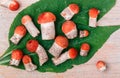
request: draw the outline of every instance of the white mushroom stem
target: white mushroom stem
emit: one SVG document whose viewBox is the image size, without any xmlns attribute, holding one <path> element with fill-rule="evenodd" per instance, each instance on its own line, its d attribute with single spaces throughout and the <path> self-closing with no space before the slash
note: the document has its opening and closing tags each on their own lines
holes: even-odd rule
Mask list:
<svg viewBox="0 0 120 78">
<path fill-rule="evenodd" d="M 36 53 L 37 53 L 39 57 L 39 62 L 41 67 L 48 59 L 48 57 L 46 52 L 44 48 L 40 45 L 39 45 L 36 51 Z"/>
<path fill-rule="evenodd" d="M 39 31 L 33 23 L 32 21 L 28 21 L 24 24 L 26 28 L 31 35 L 33 37 L 39 36 L 38 35 L 40 32 Z"/>
<path fill-rule="evenodd" d="M 50 40 L 55 38 L 55 26 L 54 22 L 49 22 L 47 23 L 42 23 L 41 26 L 42 38 L 44 40 Z"/>
<path fill-rule="evenodd" d="M 92 27 L 96 27 L 97 25 L 97 18 L 94 18 L 90 17 L 89 20 L 89 26 Z"/>
<path fill-rule="evenodd" d="M 66 34 L 64 35 L 66 35 L 68 39 L 72 39 L 76 37 L 77 37 L 77 28 L 75 28 L 75 29 L 71 31 Z"/>
<path fill-rule="evenodd" d="M 37 66 L 35 65 L 31 62 L 27 64 L 24 64 L 26 70 L 29 71 L 33 71 L 37 69 Z"/>
<path fill-rule="evenodd" d="M 80 53 L 81 56 L 87 56 L 88 52 L 87 50 L 81 50 Z"/>
<path fill-rule="evenodd" d="M 52 58 L 53 63 L 56 65 L 58 65 L 64 62 L 69 59 L 70 59 L 70 57 L 68 51 L 64 53 L 59 57 L 57 58 Z"/>
<path fill-rule="evenodd" d="M 59 56 L 64 48 L 63 48 L 57 44 L 56 43 L 55 41 L 52 46 L 49 50 L 49 53 L 55 57 L 58 58 L 56 57 L 60 57 Z"/>
<path fill-rule="evenodd" d="M 10 61 L 10 65 L 18 66 L 20 62 L 20 60 L 12 59 Z"/>
<path fill-rule="evenodd" d="M 12 1 L 13 0 L 1 0 L 0 3 L 1 6 L 8 8 Z"/>
<path fill-rule="evenodd" d="M 104 66 L 99 69 L 101 72 L 102 72 L 106 70 L 106 66 Z"/>
<path fill-rule="evenodd" d="M 80 34 L 79 37 L 81 38 L 85 37 L 85 35 L 84 31 L 80 31 L 79 34 Z"/>
<path fill-rule="evenodd" d="M 18 43 L 22 38 L 24 36 L 22 36 L 18 34 L 14 33 L 14 35 L 10 38 L 11 42 L 15 43 L 13 44 L 18 44 Z"/>
<path fill-rule="evenodd" d="M 69 20 L 75 15 L 74 12 L 73 13 L 69 7 L 68 7 L 66 8 L 61 12 L 61 16 L 66 20 Z"/>
</svg>

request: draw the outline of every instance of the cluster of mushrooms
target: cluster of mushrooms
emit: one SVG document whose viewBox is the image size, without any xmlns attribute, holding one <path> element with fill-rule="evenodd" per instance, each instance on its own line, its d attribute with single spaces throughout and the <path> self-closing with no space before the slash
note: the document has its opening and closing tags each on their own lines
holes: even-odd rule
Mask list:
<svg viewBox="0 0 120 78">
<path fill-rule="evenodd" d="M 78 35 L 78 31 L 75 23 L 71 20 L 73 16 L 79 12 L 79 6 L 76 4 L 71 4 L 63 10 L 60 14 L 66 21 L 62 24 L 62 32 L 66 35 L 64 36 L 58 35 L 60 36 L 55 37 L 55 25 L 56 17 L 53 13 L 49 12 L 45 12 L 41 13 L 38 17 L 38 24 L 40 24 L 41 30 L 42 40 L 51 40 L 55 39 L 53 44 L 49 50 L 48 52 L 53 56 L 54 56 L 52 59 L 53 62 L 56 66 L 64 62 L 69 59 L 74 59 L 76 58 L 78 54 L 78 51 L 74 48 L 73 47 L 71 48 L 67 51 L 63 53 L 62 52 L 64 49 L 68 47 L 69 43 L 68 39 L 73 39 L 77 37 Z M 31 17 L 28 15 L 26 15 L 22 17 L 21 22 L 24 25 L 20 25 L 15 28 L 13 36 L 10 39 L 11 42 L 15 44 L 18 44 L 21 39 L 26 35 L 27 31 L 28 31 L 30 35 L 34 38 L 40 34 L 40 32 L 37 28 L 33 22 Z M 33 61 L 29 55 L 23 55 L 23 51 L 18 49 L 15 50 L 13 50 L 11 56 L 10 65 L 18 66 L 21 60 L 23 60 L 22 61 L 24 65 L 26 70 L 28 71 L 32 71 L 37 69 L 37 66 L 31 62 Z M 26 47 L 29 52 L 35 53 L 39 56 L 39 60 L 40 66 L 41 66 L 48 61 L 48 56 L 45 49 L 44 48 L 37 40 L 31 39 L 26 43 Z M 98 10 L 95 8 L 91 8 L 89 11 L 89 26 L 92 27 L 96 27 L 97 25 L 97 18 L 99 14 L 99 10 Z M 7 2 L 2 3 L 2 6 L 6 7 L 13 11 L 17 10 L 19 7 L 19 3 L 15 0 L 7 0 Z M 83 43 L 80 48 L 80 52 L 79 54 L 82 56 L 87 56 L 90 49 L 90 45 L 87 43 Z M 104 71 L 106 68 L 106 64 L 102 61 L 98 61 L 96 65 L 99 70 Z M 81 38 L 86 37 L 89 35 L 89 31 L 87 30 L 80 30 L 79 33 L 79 37 Z"/>
</svg>

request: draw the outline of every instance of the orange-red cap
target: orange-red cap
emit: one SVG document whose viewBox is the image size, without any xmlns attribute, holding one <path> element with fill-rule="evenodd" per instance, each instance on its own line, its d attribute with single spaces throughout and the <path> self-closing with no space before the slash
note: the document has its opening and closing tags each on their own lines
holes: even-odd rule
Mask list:
<svg viewBox="0 0 120 78">
<path fill-rule="evenodd" d="M 57 36 L 55 40 L 56 44 L 57 44 L 63 48 L 67 48 L 68 46 L 68 39 L 66 37 L 62 36 Z"/>
<path fill-rule="evenodd" d="M 76 15 L 79 11 L 79 6 L 76 4 L 70 4 L 69 7 L 73 13 L 74 12 Z"/>
<path fill-rule="evenodd" d="M 13 11 L 15 11 L 19 9 L 20 5 L 18 2 L 19 1 L 14 0 L 12 1 L 11 2 L 9 6 L 9 9 Z"/>
<path fill-rule="evenodd" d="M 38 21 L 37 19 L 38 24 L 45 23 L 49 22 L 56 21 L 56 17 L 53 13 L 49 12 L 45 12 L 41 13 L 38 17 Z"/>
<path fill-rule="evenodd" d="M 86 38 L 89 34 L 89 31 L 87 30 L 83 30 L 85 34 Z"/>
<path fill-rule="evenodd" d="M 74 48 L 70 48 L 68 52 L 69 52 L 69 55 L 71 59 L 75 59 L 77 57 L 78 53 L 78 51 Z"/>
<path fill-rule="evenodd" d="M 100 11 L 95 8 L 91 8 L 89 11 L 89 16 L 93 18 L 96 18 L 98 16 L 99 12 Z"/>
<path fill-rule="evenodd" d="M 105 62 L 101 61 L 99 61 L 96 63 L 96 67 L 99 69 L 105 66 L 106 66 Z"/>
<path fill-rule="evenodd" d="M 23 36 L 26 34 L 26 28 L 25 27 L 21 25 L 22 26 L 17 26 L 14 32 L 15 33 L 20 35 Z"/>
<path fill-rule="evenodd" d="M 90 45 L 87 43 L 83 43 L 81 46 L 81 50 L 90 50 Z"/>
<path fill-rule="evenodd" d="M 72 21 L 65 21 L 62 26 L 62 30 L 65 34 L 75 29 L 76 28 L 76 24 Z"/>
<path fill-rule="evenodd" d="M 37 49 L 39 44 L 37 40 L 29 40 L 26 45 L 27 50 L 31 52 L 35 52 Z"/>
<path fill-rule="evenodd" d="M 22 60 L 24 64 L 27 64 L 31 62 L 31 57 L 27 55 L 24 55 Z"/>
<path fill-rule="evenodd" d="M 26 16 L 23 16 L 21 22 L 23 23 L 21 24 L 25 24 L 27 21 L 31 21 L 33 19 L 28 15 L 24 15 Z"/>
<path fill-rule="evenodd" d="M 23 52 L 22 51 L 17 49 L 18 50 L 13 50 L 12 53 L 11 58 L 17 60 L 21 60 L 23 56 Z"/>
</svg>

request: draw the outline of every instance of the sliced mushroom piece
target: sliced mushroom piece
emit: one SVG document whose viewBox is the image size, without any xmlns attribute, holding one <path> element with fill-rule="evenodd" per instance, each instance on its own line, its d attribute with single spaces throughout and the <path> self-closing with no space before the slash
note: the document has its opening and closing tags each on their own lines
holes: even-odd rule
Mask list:
<svg viewBox="0 0 120 78">
<path fill-rule="evenodd" d="M 22 61 L 25 67 L 26 71 L 33 71 L 37 69 L 37 66 L 33 64 L 30 56 L 26 55 L 24 55 L 22 59 Z"/>
<path fill-rule="evenodd" d="M 48 58 L 47 54 L 44 48 L 39 44 L 37 40 L 29 40 L 26 45 L 27 50 L 34 53 L 35 51 L 39 57 L 39 62 L 41 67 L 46 61 L 47 63 Z"/>
<path fill-rule="evenodd" d="M 53 63 L 56 65 L 58 65 L 68 60 L 69 59 L 75 59 L 77 57 L 78 53 L 78 51 L 74 48 L 70 48 L 68 51 L 60 55 L 60 57 L 56 58 L 52 58 Z"/>
<path fill-rule="evenodd" d="M 1 0 L 0 3 L 0 5 L 9 9 L 12 11 L 15 11 L 19 9 L 20 5 L 18 1 L 14 0 Z"/>
<path fill-rule="evenodd" d="M 26 35 L 26 28 L 25 27 L 21 25 L 22 26 L 17 26 L 14 31 L 14 35 L 10 38 L 11 42 L 15 43 L 13 44 L 18 44 L 21 39 Z"/>
<path fill-rule="evenodd" d="M 26 28 L 32 37 L 34 37 L 38 36 L 38 35 L 40 32 L 34 24 L 31 17 L 29 15 L 25 15 L 24 17 L 23 15 L 21 22 L 22 20 L 22 23 Z"/>
<path fill-rule="evenodd" d="M 100 60 L 100 62 L 99 60 L 96 64 L 97 69 L 102 72 L 106 70 L 107 67 L 105 62 L 104 62 Z"/>
<path fill-rule="evenodd" d="M 66 20 L 68 20 L 72 19 L 72 17 L 76 14 L 78 14 L 79 10 L 79 6 L 76 4 L 71 4 L 61 12 L 61 16 Z"/>
<path fill-rule="evenodd" d="M 87 56 L 90 49 L 90 45 L 87 43 L 83 43 L 81 46 L 80 51 L 80 55 L 83 56 Z"/>
<path fill-rule="evenodd" d="M 18 66 L 23 56 L 23 52 L 22 51 L 17 49 L 18 50 L 13 50 L 11 56 L 10 65 Z"/>
<path fill-rule="evenodd" d="M 45 12 L 41 13 L 38 17 L 38 24 L 42 25 L 41 26 L 42 38 L 44 40 L 50 40 L 55 38 L 55 26 L 54 21 L 56 21 L 56 17 L 53 13 L 49 12 Z"/>
<path fill-rule="evenodd" d="M 79 33 L 79 37 L 81 38 L 86 37 L 89 35 L 89 31 L 87 30 L 81 30 Z"/>
<path fill-rule="evenodd" d="M 53 44 L 49 50 L 49 53 L 55 57 L 59 57 L 60 53 L 61 55 L 62 50 L 68 47 L 68 39 L 66 37 L 62 36 L 57 36 L 54 43 Z"/>
<path fill-rule="evenodd" d="M 97 18 L 100 12 L 99 10 L 95 8 L 91 8 L 89 11 L 89 26 L 92 27 L 96 27 L 97 25 Z"/>
<path fill-rule="evenodd" d="M 77 37 L 77 31 L 76 24 L 72 21 L 65 21 L 62 26 L 62 30 L 65 35 L 66 35 L 68 39 L 72 39 L 76 37 Z"/>
</svg>

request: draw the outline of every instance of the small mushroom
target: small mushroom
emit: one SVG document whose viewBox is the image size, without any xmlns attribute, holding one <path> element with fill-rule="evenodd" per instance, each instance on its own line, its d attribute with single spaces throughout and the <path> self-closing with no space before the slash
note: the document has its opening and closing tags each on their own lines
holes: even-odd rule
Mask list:
<svg viewBox="0 0 120 78">
<path fill-rule="evenodd" d="M 35 51 L 37 53 L 39 57 L 39 62 L 41 67 L 48 59 L 48 57 L 46 52 L 44 48 L 39 44 L 37 40 L 29 40 L 26 45 L 27 50 L 34 53 Z"/>
<path fill-rule="evenodd" d="M 87 37 L 89 35 L 89 31 L 87 30 L 83 30 L 82 32 L 82 29 L 79 33 L 80 35 L 79 36 L 80 38 Z"/>
<path fill-rule="evenodd" d="M 69 59 L 75 59 L 77 57 L 78 53 L 78 51 L 74 48 L 70 48 L 68 51 L 60 55 L 60 57 L 56 58 L 52 58 L 53 63 L 56 65 L 58 65 L 68 60 Z"/>
<path fill-rule="evenodd" d="M 87 43 L 83 43 L 81 46 L 80 51 L 80 55 L 83 56 L 87 56 L 90 49 L 90 45 Z"/>
<path fill-rule="evenodd" d="M 18 10 L 20 6 L 18 1 L 14 0 L 2 0 L 0 4 L 0 5 L 9 9 L 12 11 L 14 11 Z"/>
<path fill-rule="evenodd" d="M 37 66 L 33 64 L 30 56 L 26 55 L 24 55 L 22 59 L 22 61 L 24 65 L 26 70 L 29 71 L 33 71 L 37 69 Z"/>
<path fill-rule="evenodd" d="M 79 6 L 76 4 L 71 4 L 61 12 L 61 16 L 66 20 L 68 20 L 72 19 L 72 17 L 76 14 L 78 14 L 79 10 Z"/>
<path fill-rule="evenodd" d="M 26 35 L 26 28 L 25 27 L 21 25 L 22 26 L 17 26 L 14 31 L 14 35 L 10 38 L 11 42 L 15 43 L 13 44 L 18 44 L 21 39 Z"/>
<path fill-rule="evenodd" d="M 101 61 L 98 61 L 96 64 L 97 69 L 101 71 L 101 72 L 105 71 L 107 66 L 106 66 L 105 62 Z"/>
<path fill-rule="evenodd" d="M 22 51 L 17 49 L 18 50 L 13 50 L 11 56 L 10 65 L 18 66 L 23 56 L 23 52 Z"/>
<path fill-rule="evenodd" d="M 53 13 L 49 12 L 43 12 L 45 13 L 41 13 L 38 17 L 38 24 L 42 25 L 41 26 L 42 38 L 44 40 L 50 40 L 55 38 L 55 26 L 54 21 L 56 21 L 56 17 Z"/>
<path fill-rule="evenodd" d="M 97 25 L 97 18 L 100 12 L 99 10 L 95 8 L 91 8 L 89 11 L 89 26 L 92 27 L 96 27 Z"/>
<path fill-rule="evenodd" d="M 67 21 L 63 23 L 62 28 L 63 33 L 67 36 L 68 39 L 72 39 L 76 37 L 77 37 L 77 31 L 76 24 L 72 21 Z"/>
<path fill-rule="evenodd" d="M 24 24 L 26 28 L 32 37 L 34 37 L 38 36 L 38 35 L 40 32 L 36 27 L 33 22 L 31 17 L 28 15 L 26 15 L 22 17 L 22 21 L 21 19 L 23 26 Z"/>
<path fill-rule="evenodd" d="M 68 47 L 68 39 L 66 37 L 62 36 L 57 36 L 55 40 L 55 41 L 52 46 L 49 50 L 49 53 L 55 57 L 57 57 L 61 54 L 62 50 Z"/>
</svg>

